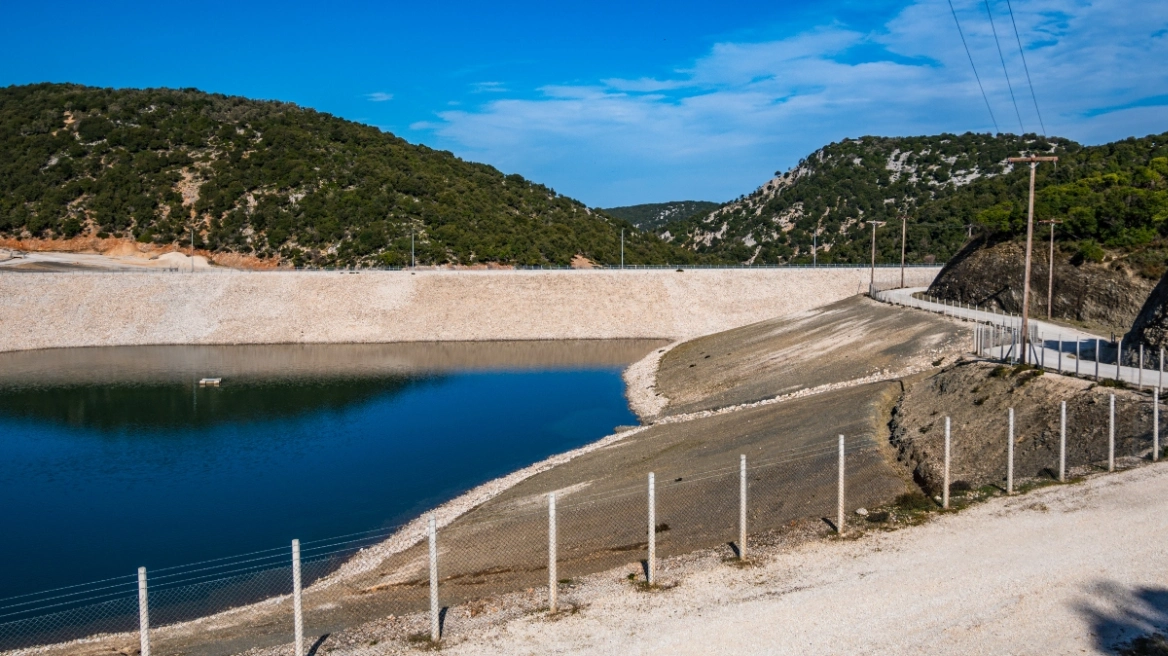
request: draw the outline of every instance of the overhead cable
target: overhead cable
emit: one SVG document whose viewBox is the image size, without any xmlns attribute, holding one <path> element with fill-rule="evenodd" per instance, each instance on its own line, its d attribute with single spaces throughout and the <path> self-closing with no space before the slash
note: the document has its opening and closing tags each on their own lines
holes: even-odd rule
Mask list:
<svg viewBox="0 0 1168 656">
<path fill-rule="evenodd" d="M 1044 124 L 1038 104 L 1026 61 L 1018 29 L 1014 16 L 1010 0 L 1006 0 L 1014 30 L 1016 39 L 1030 91 L 1042 132 L 1042 134 L 1045 138 L 1046 133 Z"/>
<path fill-rule="evenodd" d="M 1004 57 L 994 23 L 990 7 L 989 0 L 984 0 L 984 4 L 988 15 L 991 27 L 1003 69 L 1012 102 L 1020 125 L 1021 133 L 1024 134 L 1025 130 L 1021 116 L 1012 87 Z"/>
<path fill-rule="evenodd" d="M 948 0 L 950 8 L 956 24 L 962 42 L 985 103 L 992 122 L 994 126 L 994 131 L 997 135 L 1000 131 L 983 85 L 978 74 L 971 54 L 957 15 L 953 5 L 952 0 Z"/>
</svg>

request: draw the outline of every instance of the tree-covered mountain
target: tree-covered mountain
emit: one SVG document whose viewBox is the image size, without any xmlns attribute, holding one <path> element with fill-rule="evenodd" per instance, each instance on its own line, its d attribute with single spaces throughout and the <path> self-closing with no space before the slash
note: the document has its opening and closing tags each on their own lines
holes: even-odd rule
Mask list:
<svg viewBox="0 0 1168 656">
<path fill-rule="evenodd" d="M 870 256 L 870 220 L 888 223 L 877 231 L 878 261 L 898 261 L 900 253 L 900 214 L 908 217 L 907 259 L 911 262 L 946 261 L 966 243 L 971 232 L 978 231 L 994 240 L 1016 238 L 1024 231 L 1029 167 L 1011 165 L 1005 159 L 1027 153 L 1058 154 L 1058 166 L 1043 164 L 1038 168 L 1036 218 L 1065 220 L 1056 234 L 1063 248 L 1074 249 L 1080 258 L 1100 260 L 1105 247 L 1163 264 L 1164 247 L 1168 244 L 1167 133 L 1087 148 L 1063 138 L 970 134 L 925 137 L 849 139 L 823 148 L 754 191 L 706 215 L 669 224 L 660 231 L 663 236 L 705 255 L 752 263 L 803 262 L 811 260 L 812 234 L 818 230 L 819 262 L 866 262 Z"/>
<path fill-rule="evenodd" d="M 305 265 L 396 265 L 408 262 L 413 232 L 419 263 L 567 264 L 578 254 L 605 265 L 620 260 L 620 229 L 626 229 L 625 258 L 634 263 L 688 262 L 698 256 L 541 185 L 405 141 L 377 129 L 290 104 L 172 89 L 118 90 L 62 84 L 0 87 L 0 235 L 12 237 L 67 238 L 84 234 L 131 237 L 143 242 L 187 244 L 192 228 L 198 248 L 274 258 Z"/>
<path fill-rule="evenodd" d="M 665 203 L 655 203 L 607 208 L 602 209 L 606 213 L 629 222 L 640 229 L 645 230 L 654 230 L 672 222 L 683 220 L 698 214 L 706 214 L 719 207 L 719 203 L 707 201 L 694 201 L 673 201 Z"/>
</svg>

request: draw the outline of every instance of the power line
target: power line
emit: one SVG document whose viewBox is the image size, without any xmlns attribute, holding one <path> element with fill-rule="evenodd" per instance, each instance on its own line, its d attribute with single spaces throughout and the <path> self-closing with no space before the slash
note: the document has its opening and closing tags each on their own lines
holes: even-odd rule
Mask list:
<svg viewBox="0 0 1168 656">
<path fill-rule="evenodd" d="M 1023 135 L 1025 130 L 1010 79 L 998 37 L 994 23 L 990 7 L 989 0 L 984 0 L 984 4 L 986 8 L 994 38 L 996 43 L 1005 76 L 1010 94 Z"/>
<path fill-rule="evenodd" d="M 995 134 L 1001 133 L 1000 131 L 983 85 L 978 74 L 962 29 L 952 2 L 952 0 L 949 0 L 949 5 L 956 24 L 961 39 L 979 87 L 995 129 Z"/>
<path fill-rule="evenodd" d="M 1044 123 L 1039 108 L 1031 79 L 1025 57 L 1010 0 L 1006 0 L 1017 42 L 1020 54 L 1026 75 L 1027 81 L 1043 135 L 1045 138 L 1046 134 Z"/>
</svg>

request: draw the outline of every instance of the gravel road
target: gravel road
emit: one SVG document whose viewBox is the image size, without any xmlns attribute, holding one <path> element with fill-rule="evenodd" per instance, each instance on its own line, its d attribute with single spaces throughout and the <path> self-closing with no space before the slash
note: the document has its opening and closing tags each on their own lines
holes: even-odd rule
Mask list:
<svg viewBox="0 0 1168 656">
<path fill-rule="evenodd" d="M 1168 490 L 1168 465 L 1158 464 L 1009 498 L 998 498 L 958 513 L 938 517 L 925 525 L 890 533 L 874 532 L 855 540 L 813 542 L 774 557 L 757 568 L 714 567 L 686 576 L 677 588 L 655 595 L 620 589 L 593 600 L 581 613 L 552 622 L 536 616 L 513 620 L 444 650 L 453 654 L 856 654 L 1049 654 L 1112 653 L 1115 645 L 1168 626 L 1168 581 L 1163 569 L 1168 556 L 1168 515 L 1162 511 Z"/>
</svg>

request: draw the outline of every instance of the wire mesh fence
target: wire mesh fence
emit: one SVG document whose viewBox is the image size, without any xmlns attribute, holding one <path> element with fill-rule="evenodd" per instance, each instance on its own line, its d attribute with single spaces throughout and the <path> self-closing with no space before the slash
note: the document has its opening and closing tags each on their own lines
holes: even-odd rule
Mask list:
<svg viewBox="0 0 1168 656">
<path fill-rule="evenodd" d="M 889 515 L 876 510 L 900 503 L 915 488 L 886 464 L 892 450 L 917 467 L 917 481 L 934 499 L 916 496 L 935 508 L 950 491 L 959 506 L 978 495 L 997 494 L 1067 475 L 1126 466 L 1153 453 L 1158 437 L 1157 399 L 1123 392 L 1111 406 L 1111 390 L 1097 388 L 1069 399 L 1064 421 L 1062 404 L 1019 411 L 1011 436 L 1007 416 L 995 417 L 992 439 L 974 439 L 954 424 L 948 451 L 938 421 L 925 430 L 902 430 L 891 438 L 875 434 L 852 435 L 843 440 L 830 432 L 796 447 L 755 455 L 727 455 L 723 466 L 701 469 L 683 464 L 652 472 L 652 495 L 648 479 L 606 488 L 582 483 L 475 508 L 435 526 L 433 559 L 426 518 L 400 526 L 298 544 L 296 561 L 292 545 L 148 572 L 143 587 L 133 575 L 0 600 L 0 652 L 76 654 L 96 646 L 153 654 L 306 653 L 326 639 L 344 644 L 349 653 L 378 653 L 391 635 L 426 643 L 436 636 L 469 635 L 485 623 L 518 614 L 577 608 L 607 589 L 655 589 L 676 584 L 688 555 L 710 552 L 729 562 L 753 555 L 756 542 L 811 523 L 821 534 L 884 522 Z"/>
</svg>

